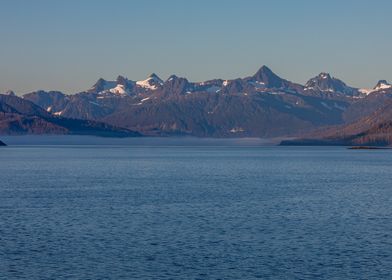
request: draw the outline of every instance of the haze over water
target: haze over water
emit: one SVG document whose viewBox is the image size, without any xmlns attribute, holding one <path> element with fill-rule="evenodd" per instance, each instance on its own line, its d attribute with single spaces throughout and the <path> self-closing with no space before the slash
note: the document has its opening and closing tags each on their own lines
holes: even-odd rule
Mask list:
<svg viewBox="0 0 392 280">
<path fill-rule="evenodd" d="M 392 187 L 390 172 L 392 159 L 389 151 L 354 151 L 339 147 L 329 147 L 197 146 L 193 145 L 173 146 L 58 146 L 53 145 L 29 146 L 20 145 L 0 148 L 0 263 L 1 279 L 258 279 L 387 279 L 391 278 Z"/>
</svg>

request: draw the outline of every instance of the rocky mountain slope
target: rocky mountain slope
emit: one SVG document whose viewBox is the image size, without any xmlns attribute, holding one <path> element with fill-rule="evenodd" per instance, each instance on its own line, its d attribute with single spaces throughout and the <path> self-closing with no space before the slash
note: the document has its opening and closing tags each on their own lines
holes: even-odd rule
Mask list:
<svg viewBox="0 0 392 280">
<path fill-rule="evenodd" d="M 71 119 L 52 115 L 52 114 L 42 109 L 42 108 L 31 102 L 13 95 L 0 95 L 0 134 L 14 135 L 27 134 L 84 134 L 106 136 L 139 136 L 139 133 L 125 129 L 118 128 L 107 124 L 88 120 Z"/>
<path fill-rule="evenodd" d="M 351 145 L 355 146 L 359 145 L 374 146 L 388 146 L 392 145 L 392 100 L 387 100 L 381 108 L 370 114 L 361 118 L 355 122 L 345 125 L 331 127 L 321 130 L 315 131 L 306 138 L 287 141 L 283 141 L 283 145 Z"/>
</svg>

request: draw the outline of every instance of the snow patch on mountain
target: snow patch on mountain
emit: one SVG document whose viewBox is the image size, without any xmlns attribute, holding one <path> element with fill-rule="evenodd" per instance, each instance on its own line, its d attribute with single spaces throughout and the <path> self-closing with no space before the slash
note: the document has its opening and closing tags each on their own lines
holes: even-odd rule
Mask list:
<svg viewBox="0 0 392 280">
<path fill-rule="evenodd" d="M 150 99 L 150 97 L 146 97 L 148 98 L 144 98 L 139 102 L 143 102 L 146 101 Z"/>
<path fill-rule="evenodd" d="M 117 84 L 116 87 L 109 89 L 109 93 L 110 92 L 114 94 L 123 95 L 128 95 L 129 93 L 127 89 L 126 89 L 124 85 Z"/>
<path fill-rule="evenodd" d="M 373 89 L 369 89 L 361 88 L 363 89 L 359 89 L 358 91 L 363 94 L 367 95 L 374 91 Z"/>
<path fill-rule="evenodd" d="M 264 89 L 266 87 L 264 82 L 258 81 L 249 81 L 248 83 L 252 85 L 254 87 L 256 88 L 254 89 Z"/>
</svg>

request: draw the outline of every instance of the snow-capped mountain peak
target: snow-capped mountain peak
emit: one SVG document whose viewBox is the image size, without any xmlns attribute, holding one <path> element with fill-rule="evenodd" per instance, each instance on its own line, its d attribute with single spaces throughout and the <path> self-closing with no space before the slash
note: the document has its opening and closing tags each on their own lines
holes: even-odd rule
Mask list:
<svg viewBox="0 0 392 280">
<path fill-rule="evenodd" d="M 310 90 L 314 90 L 323 92 L 332 93 L 338 93 L 348 95 L 357 95 L 358 93 L 357 89 L 351 87 L 347 85 L 342 81 L 336 78 L 332 77 L 329 73 L 323 72 L 322 71 L 319 75 L 309 80 L 305 85 L 305 89 L 306 91 Z"/>
<path fill-rule="evenodd" d="M 386 80 L 380 80 L 374 88 L 374 90 L 381 90 L 388 89 L 392 88 L 392 85 L 387 82 Z"/>
<path fill-rule="evenodd" d="M 87 91 L 87 92 L 100 94 L 100 95 L 109 96 L 113 94 L 123 96 L 132 94 L 131 93 L 133 88 L 134 82 L 130 81 L 126 78 L 122 76 L 118 76 L 116 80 L 112 81 L 108 81 L 102 78 L 98 79 L 98 81 L 94 84 L 92 88 Z"/>
<path fill-rule="evenodd" d="M 331 79 L 331 77 L 329 73 L 322 72 L 317 76 L 321 79 Z"/>
<path fill-rule="evenodd" d="M 156 89 L 164 84 L 163 80 L 158 77 L 155 73 L 150 74 L 146 80 L 137 81 L 136 84 L 141 87 L 147 89 L 155 90 Z"/>
<path fill-rule="evenodd" d="M 369 94 L 383 92 L 383 91 L 392 89 L 392 85 L 390 84 L 385 80 L 380 80 L 373 89 L 360 89 L 359 91 L 364 94 L 369 95 Z"/>
<path fill-rule="evenodd" d="M 116 82 L 114 81 L 108 81 L 102 78 L 99 78 L 95 84 L 87 91 L 89 92 L 93 92 L 98 93 L 107 90 L 116 86 Z"/>
</svg>

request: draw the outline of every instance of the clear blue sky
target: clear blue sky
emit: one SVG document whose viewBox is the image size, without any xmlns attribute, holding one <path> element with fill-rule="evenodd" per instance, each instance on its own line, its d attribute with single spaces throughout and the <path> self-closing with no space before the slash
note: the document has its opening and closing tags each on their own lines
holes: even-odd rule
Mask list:
<svg viewBox="0 0 392 280">
<path fill-rule="evenodd" d="M 356 87 L 371 87 L 380 79 L 392 80 L 392 1 L 388 0 L 276 0 L 272 1 L 252 0 L 116 0 L 0 0 L 0 93 L 10 88 L 20 94 L 38 89 L 56 89 L 71 93 L 89 88 L 99 77 L 113 79 L 120 74 L 132 79 L 143 79 L 153 71 L 165 79 L 171 74 L 188 77 L 191 81 L 199 81 L 218 77 L 227 79 L 251 75 L 263 64 L 268 65 L 273 71 L 287 79 L 302 83 L 324 70 Z"/>
</svg>

